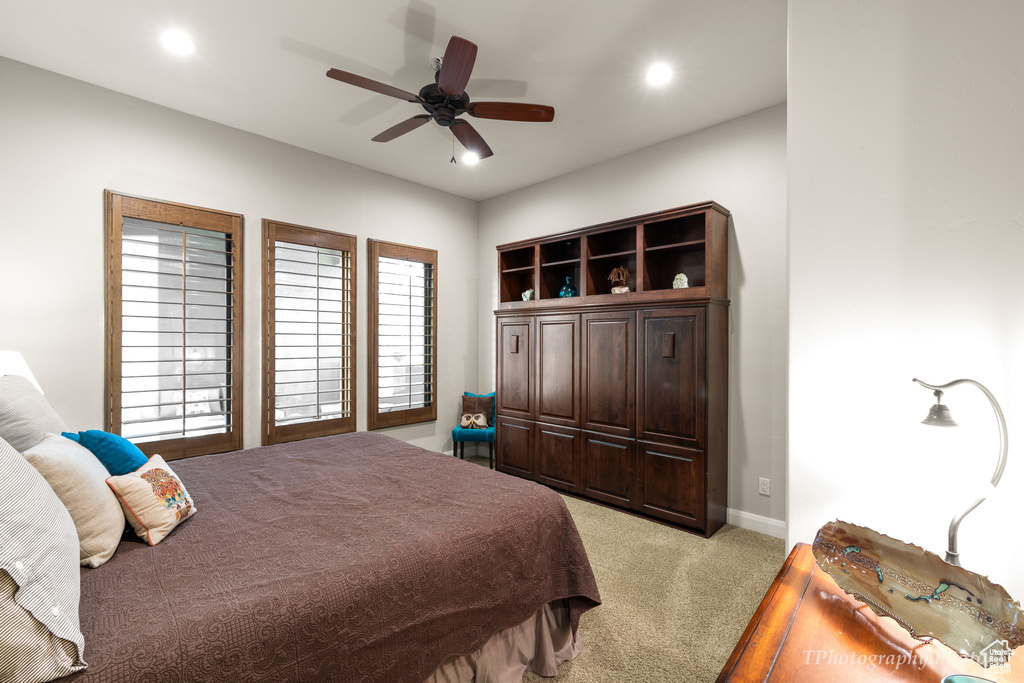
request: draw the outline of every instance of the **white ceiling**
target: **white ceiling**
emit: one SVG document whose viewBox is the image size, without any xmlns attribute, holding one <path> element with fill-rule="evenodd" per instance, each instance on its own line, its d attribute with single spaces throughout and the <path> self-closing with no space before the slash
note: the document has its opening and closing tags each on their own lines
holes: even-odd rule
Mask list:
<svg viewBox="0 0 1024 683">
<path fill-rule="evenodd" d="M 105 0 L 89 2 L 58 0 L 0 0 L 0 55 L 263 136 L 475 200 L 498 195 L 786 101 L 786 0 L 415 0 L 290 0 Z M 325 78 L 328 67 L 343 69 L 414 92 L 434 78 L 429 59 L 440 56 L 453 33 L 479 44 L 479 54 L 467 91 L 473 100 L 502 100 L 552 105 L 557 112 L 553 123 L 525 123 L 470 119 L 496 154 L 474 167 L 450 164 L 452 135 L 433 123 L 388 143 L 373 143 L 370 137 L 423 110 L 418 106 Z M 190 33 L 198 51 L 185 59 L 164 51 L 157 36 L 171 26 Z M 657 90 L 646 86 L 641 75 L 655 59 L 671 63 L 677 73 L 672 83 Z"/>
</svg>

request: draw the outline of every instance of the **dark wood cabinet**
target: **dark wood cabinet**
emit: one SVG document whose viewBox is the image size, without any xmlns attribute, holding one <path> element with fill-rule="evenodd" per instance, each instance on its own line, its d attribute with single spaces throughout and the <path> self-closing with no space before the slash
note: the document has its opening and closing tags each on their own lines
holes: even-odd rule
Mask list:
<svg viewBox="0 0 1024 683">
<path fill-rule="evenodd" d="M 728 210 L 709 202 L 498 247 L 500 304 L 497 312 L 497 443 L 498 470 L 710 535 L 725 523 L 727 511 L 728 429 L 728 309 L 726 269 Z M 614 268 L 626 268 L 634 278 L 632 292 L 612 294 L 608 274 Z M 560 298 L 557 291 L 568 276 L 579 290 L 579 296 Z M 522 301 L 520 290 L 535 288 L 537 299 Z M 685 275 L 689 287 L 674 288 L 678 275 Z"/>
<path fill-rule="evenodd" d="M 637 507 L 636 484 L 637 484 L 636 449 L 634 440 L 605 434 L 582 432 L 582 493 L 590 498 L 633 510 Z"/>
<path fill-rule="evenodd" d="M 634 310 L 587 314 L 582 315 L 582 379 L 584 387 L 581 428 L 624 436 L 634 436 L 635 420 L 635 382 L 636 314 Z"/>
<path fill-rule="evenodd" d="M 536 316 L 535 324 L 537 368 L 536 379 L 536 407 L 535 419 L 551 424 L 570 426 L 578 426 L 579 412 L 579 331 L 580 315 L 558 316 Z"/>
<path fill-rule="evenodd" d="M 534 425 L 535 434 L 534 445 L 535 478 L 537 482 L 553 487 L 572 492 L 578 491 L 580 478 L 580 430 L 540 423 Z"/>
<path fill-rule="evenodd" d="M 642 310 L 638 312 L 638 343 L 637 400 L 638 438 L 660 440 L 693 448 L 704 448 L 705 406 L 703 399 L 706 389 L 705 362 L 705 312 L 703 308 Z"/>
<path fill-rule="evenodd" d="M 496 435 L 497 439 L 496 466 L 498 470 L 526 478 L 533 479 L 534 432 L 535 424 L 531 421 L 518 420 L 499 416 L 496 419 Z"/>
<path fill-rule="evenodd" d="M 498 364 L 497 376 L 496 409 L 499 414 L 527 419 L 533 419 L 532 345 L 534 322 L 532 318 L 517 317 L 498 320 L 497 342 Z"/>
</svg>

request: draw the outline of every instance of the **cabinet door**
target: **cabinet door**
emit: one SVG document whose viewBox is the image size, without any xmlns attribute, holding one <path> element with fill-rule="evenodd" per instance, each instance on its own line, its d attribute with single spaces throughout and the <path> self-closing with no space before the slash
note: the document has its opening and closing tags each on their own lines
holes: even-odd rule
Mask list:
<svg viewBox="0 0 1024 683">
<path fill-rule="evenodd" d="M 536 395 L 536 419 L 549 423 L 574 427 L 578 426 L 579 408 L 579 332 L 580 316 L 576 315 L 548 316 L 536 317 L 536 364 L 537 368 Z"/>
<path fill-rule="evenodd" d="M 526 421 L 511 419 L 499 416 L 496 420 L 496 469 L 500 471 L 529 479 L 533 479 L 533 441 L 534 423 Z"/>
<path fill-rule="evenodd" d="M 635 435 L 635 338 L 636 314 L 632 311 L 586 314 L 582 316 L 583 341 L 582 346 L 583 380 L 582 425 L 584 429 L 630 437 Z"/>
<path fill-rule="evenodd" d="M 638 316 L 638 355 L 637 400 L 638 437 L 693 448 L 704 449 L 706 428 L 705 323 L 705 310 L 701 307 L 639 311 Z"/>
<path fill-rule="evenodd" d="M 641 441 L 637 443 L 640 512 L 665 520 L 703 529 L 705 521 L 705 461 L 703 452 L 662 444 Z"/>
<path fill-rule="evenodd" d="M 585 432 L 581 432 L 582 446 L 582 494 L 597 500 L 632 509 L 636 507 L 636 481 L 635 444 L 633 440 L 610 435 Z"/>
<path fill-rule="evenodd" d="M 496 414 L 527 419 L 533 418 L 532 343 L 534 321 L 532 317 L 521 318 L 497 318 L 497 379 Z"/>
<path fill-rule="evenodd" d="M 579 473 L 580 430 L 538 423 L 534 426 L 535 434 L 534 458 L 536 481 L 543 484 L 569 491 L 576 491 L 578 487 Z"/>
</svg>

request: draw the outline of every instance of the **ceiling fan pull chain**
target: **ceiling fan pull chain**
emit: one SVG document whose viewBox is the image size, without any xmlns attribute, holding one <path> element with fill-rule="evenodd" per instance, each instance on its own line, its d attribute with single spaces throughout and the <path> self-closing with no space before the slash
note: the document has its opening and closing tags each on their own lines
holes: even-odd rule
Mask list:
<svg viewBox="0 0 1024 683">
<path fill-rule="evenodd" d="M 452 145 L 453 149 L 452 150 L 452 156 L 450 160 L 450 163 L 454 164 L 458 164 L 457 163 L 455 156 L 455 139 L 454 132 L 453 130 Z"/>
</svg>

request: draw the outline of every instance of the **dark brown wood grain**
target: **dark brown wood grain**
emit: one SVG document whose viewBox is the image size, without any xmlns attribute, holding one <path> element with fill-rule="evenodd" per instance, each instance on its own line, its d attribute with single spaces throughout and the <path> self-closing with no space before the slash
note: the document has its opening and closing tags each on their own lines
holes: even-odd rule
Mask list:
<svg viewBox="0 0 1024 683">
<path fill-rule="evenodd" d="M 368 266 L 367 357 L 368 426 L 370 430 L 437 420 L 437 340 L 438 262 L 436 250 L 376 240 L 367 238 Z M 381 256 L 432 264 L 433 286 L 433 302 L 431 306 L 431 331 L 432 375 L 430 404 L 423 407 L 405 410 L 384 412 L 378 411 L 378 307 L 377 264 Z"/>
<path fill-rule="evenodd" d="M 498 415 L 496 419 L 496 470 L 529 479 L 534 479 L 533 453 L 535 424 L 531 421 L 513 419 Z"/>
<path fill-rule="evenodd" d="M 536 406 L 535 419 L 552 424 L 574 427 L 579 426 L 579 382 L 580 372 L 579 341 L 580 317 L 576 315 L 536 316 L 536 365 L 535 369 L 536 395 Z"/>
<path fill-rule="evenodd" d="M 105 344 L 104 423 L 106 431 L 119 434 L 122 418 L 121 394 L 122 342 L 122 220 L 127 217 L 221 232 L 231 236 L 232 302 L 230 361 L 232 386 L 227 389 L 231 402 L 230 429 L 227 433 L 150 441 L 137 445 L 148 456 L 158 453 L 167 460 L 238 450 L 242 444 L 244 390 L 243 385 L 243 232 L 244 216 L 239 214 L 178 203 L 132 196 L 104 190 L 106 288 L 105 303 L 106 315 Z"/>
<path fill-rule="evenodd" d="M 634 436 L 635 420 L 635 332 L 636 314 L 634 310 L 604 313 L 587 313 L 582 316 L 583 324 L 582 374 L 584 387 L 583 396 L 582 425 L 584 429 L 629 437 Z"/>
<path fill-rule="evenodd" d="M 498 359 L 498 413 L 552 433 L 535 435 L 530 456 L 503 470 L 666 523 L 709 536 L 725 524 L 727 513 L 729 340 L 726 266 L 729 212 L 712 201 L 499 246 Z M 608 273 L 616 267 L 626 267 L 634 277 L 633 292 L 611 295 Z M 582 429 L 578 451 L 569 449 L 554 434 L 553 424 Z M 567 299 L 556 296 L 566 274 L 572 274 L 581 295 Z M 571 453 L 578 457 L 578 487 L 565 486 Z M 523 302 L 519 295 L 529 277 L 537 284 L 537 299 Z M 688 275 L 691 287 L 673 290 L 671 283 L 679 271 Z M 578 339 L 570 343 L 565 327 L 578 318 Z M 578 395 L 579 419 L 569 420 L 573 396 Z M 505 443 L 506 458 L 515 458 Z"/>
<path fill-rule="evenodd" d="M 581 431 L 576 429 L 541 423 L 536 423 L 534 427 L 535 437 L 533 453 L 535 476 L 536 481 L 549 486 L 571 492 L 576 491 L 579 487 L 580 474 L 579 469 L 581 441 Z"/>
<path fill-rule="evenodd" d="M 261 411 L 261 442 L 265 445 L 356 431 L 356 400 L 358 383 L 355 368 L 357 344 L 357 238 L 352 235 L 263 219 L 262 226 L 262 293 L 263 297 L 262 326 L 263 379 Z M 350 341 L 343 364 L 347 363 L 350 370 L 348 393 L 351 397 L 348 417 L 276 426 L 274 417 L 275 397 L 275 241 L 327 248 L 349 253 L 351 278 L 350 324 Z"/>
<path fill-rule="evenodd" d="M 534 387 L 532 365 L 534 319 L 530 318 L 499 318 L 497 324 L 497 351 L 498 355 L 497 376 L 496 411 L 498 415 L 528 419 L 533 419 L 533 391 Z"/>
<path fill-rule="evenodd" d="M 582 493 L 587 496 L 614 505 L 633 509 L 637 509 L 636 482 L 636 440 L 605 434 L 582 431 Z"/>
<path fill-rule="evenodd" d="M 834 681 L 869 683 L 876 681 L 937 682 L 949 674 L 962 673 L 993 681 L 1024 681 L 1024 671 L 1019 653 L 1010 657 L 1008 670 L 986 669 L 937 642 L 927 643 L 916 640 L 892 619 L 878 616 L 868 607 L 839 588 L 833 579 L 818 567 L 808 545 L 801 543 L 795 546 L 749 623 L 717 679 L 721 683 L 755 683 L 801 681 Z"/>
</svg>

